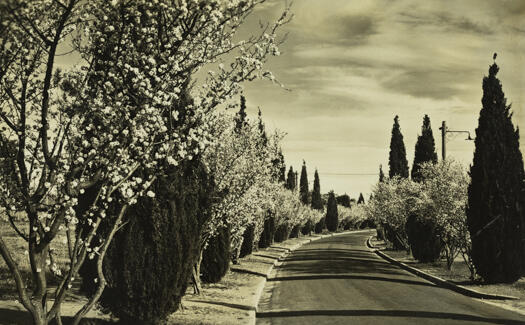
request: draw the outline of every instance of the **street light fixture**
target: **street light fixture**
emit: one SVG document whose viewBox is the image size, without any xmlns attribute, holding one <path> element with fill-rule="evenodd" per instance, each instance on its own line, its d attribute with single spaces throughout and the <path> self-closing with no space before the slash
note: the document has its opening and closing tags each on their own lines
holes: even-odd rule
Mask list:
<svg viewBox="0 0 525 325">
<path fill-rule="evenodd" d="M 469 141 L 474 140 L 471 136 L 469 131 L 455 130 L 451 130 L 447 129 L 445 121 L 442 121 L 442 125 L 439 129 L 441 130 L 442 136 L 442 160 L 446 160 L 446 133 L 467 133 L 468 135 L 467 139 L 464 139 Z"/>
</svg>

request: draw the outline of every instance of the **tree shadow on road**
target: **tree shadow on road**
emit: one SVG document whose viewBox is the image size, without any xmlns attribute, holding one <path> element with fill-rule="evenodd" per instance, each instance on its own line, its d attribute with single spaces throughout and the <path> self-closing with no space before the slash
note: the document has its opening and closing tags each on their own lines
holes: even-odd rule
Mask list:
<svg viewBox="0 0 525 325">
<path fill-rule="evenodd" d="M 514 319 L 490 318 L 466 314 L 439 312 L 418 311 L 404 310 L 293 310 L 291 311 L 277 311 L 257 312 L 255 317 L 259 318 L 297 317 L 304 316 L 345 316 L 362 317 L 366 316 L 377 317 L 393 317 L 416 318 L 427 318 L 447 320 L 452 320 L 467 321 L 479 323 L 504 324 L 508 325 L 525 324 L 525 322 L 520 320 Z"/>
</svg>

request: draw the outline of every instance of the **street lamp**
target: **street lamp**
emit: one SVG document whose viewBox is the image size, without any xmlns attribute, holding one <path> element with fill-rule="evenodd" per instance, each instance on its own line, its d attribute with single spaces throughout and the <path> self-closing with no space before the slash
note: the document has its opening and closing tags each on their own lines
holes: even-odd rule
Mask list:
<svg viewBox="0 0 525 325">
<path fill-rule="evenodd" d="M 467 133 L 468 135 L 467 139 L 464 140 L 474 140 L 471 136 L 469 131 L 449 130 L 446 126 L 446 122 L 442 120 L 442 125 L 439 129 L 441 130 L 442 138 L 442 160 L 446 160 L 446 133 Z"/>
</svg>

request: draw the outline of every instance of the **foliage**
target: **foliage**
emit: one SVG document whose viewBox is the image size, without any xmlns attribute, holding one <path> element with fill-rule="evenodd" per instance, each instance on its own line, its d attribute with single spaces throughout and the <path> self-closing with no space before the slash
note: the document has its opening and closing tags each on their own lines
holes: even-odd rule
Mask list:
<svg viewBox="0 0 525 325">
<path fill-rule="evenodd" d="M 383 182 L 385 177 L 384 173 L 382 169 L 382 165 L 380 165 L 379 172 L 379 182 Z"/>
<path fill-rule="evenodd" d="M 311 202 L 311 208 L 319 210 L 323 210 L 323 205 L 321 196 L 320 185 L 319 175 L 317 169 L 315 171 L 313 188 Z"/>
<path fill-rule="evenodd" d="M 326 221 L 325 217 L 322 217 L 315 225 L 314 230 L 316 234 L 319 234 L 323 232 L 323 231 L 326 227 Z"/>
<path fill-rule="evenodd" d="M 437 163 L 437 155 L 435 149 L 435 143 L 431 126 L 429 115 L 425 115 L 423 121 L 421 133 L 418 137 L 415 147 L 415 152 L 413 166 L 411 172 L 411 179 L 418 182 L 422 181 L 422 177 L 420 171 L 420 165 L 424 162 L 428 162 Z"/>
<path fill-rule="evenodd" d="M 525 271 L 525 246 L 523 242 L 525 231 L 525 189 L 523 159 L 519 147 L 519 132 L 514 127 L 512 120 L 511 106 L 506 104 L 506 99 L 500 82 L 496 75 L 500 69 L 495 62 L 489 69 L 489 75 L 483 78 L 483 95 L 478 127 L 476 133 L 474 159 L 470 171 L 472 180 L 468 189 L 468 204 L 467 215 L 468 225 L 472 241 L 472 258 L 478 272 L 486 282 L 515 282 Z"/>
<path fill-rule="evenodd" d="M 360 229 L 362 224 L 367 220 L 368 216 L 364 205 L 355 205 L 351 208 L 343 206 L 338 206 L 338 209 L 340 221 L 340 227 L 345 230 L 352 229 Z"/>
<path fill-rule="evenodd" d="M 293 191 L 296 189 L 296 175 L 294 171 L 292 166 L 290 166 L 287 176 L 285 187 L 290 190 Z"/>
<path fill-rule="evenodd" d="M 186 290 L 192 271 L 191 267 L 198 257 L 200 230 L 207 216 L 207 208 L 211 203 L 208 198 L 212 196 L 213 183 L 203 166 L 194 161 L 171 169 L 170 174 L 158 178 L 151 186 L 158 193 L 154 198 L 146 197 L 140 198 L 134 206 L 127 210 L 122 231 L 117 232 L 104 260 L 103 269 L 108 281 L 108 285 L 101 296 L 100 303 L 105 309 L 120 318 L 122 322 L 155 324 L 161 322 L 170 314 L 176 311 Z M 91 296 L 96 293 L 98 278 L 95 260 L 88 260 L 80 270 L 84 290 Z M 99 231 L 101 241 L 104 237 L 104 232 L 111 231 L 111 223 L 104 223 Z M 113 209 L 120 210 L 116 205 Z"/>
<path fill-rule="evenodd" d="M 301 202 L 306 205 L 308 205 L 309 201 L 309 196 L 308 181 L 306 165 L 304 159 L 301 171 L 300 180 L 300 187 L 299 189 Z"/>
<path fill-rule="evenodd" d="M 246 99 L 244 95 L 240 95 L 240 107 L 238 112 L 235 117 L 235 129 L 237 130 L 241 130 L 246 127 L 247 127 L 248 123 L 247 124 L 246 104 Z"/>
<path fill-rule="evenodd" d="M 351 206 L 351 202 L 350 198 L 348 194 L 344 194 L 336 197 L 337 204 L 338 204 L 345 207 L 350 208 Z"/>
<path fill-rule="evenodd" d="M 269 215 L 264 221 L 264 229 L 261 235 L 258 243 L 258 247 L 261 248 L 266 248 L 270 246 L 273 242 L 273 241 L 275 234 L 275 218 L 271 215 Z"/>
<path fill-rule="evenodd" d="M 434 219 L 428 218 L 413 214 L 408 217 L 406 224 L 406 230 L 411 251 L 414 258 L 419 261 L 424 263 L 433 262 L 439 259 L 443 245 L 441 241 L 440 234 L 437 223 Z"/>
<path fill-rule="evenodd" d="M 254 244 L 255 236 L 255 224 L 251 224 L 246 227 L 246 228 L 243 234 L 243 239 L 239 255 L 240 258 L 244 257 L 252 253 Z"/>
<path fill-rule="evenodd" d="M 338 217 L 339 217 L 338 213 L 337 204 L 335 197 L 334 191 L 330 191 L 329 193 L 329 197 L 327 207 L 326 216 L 325 221 L 326 219 L 326 226 L 329 231 L 336 231 L 338 227 L 339 223 Z"/>
<path fill-rule="evenodd" d="M 366 206 L 366 210 L 370 218 L 374 218 L 379 225 L 385 230 L 386 239 L 390 241 L 396 249 L 408 249 L 408 244 L 406 231 L 405 227 L 406 221 L 410 215 L 419 213 L 421 199 L 421 185 L 413 182 L 406 178 L 396 177 L 387 179 L 383 182 L 379 182 L 374 186 L 373 193 L 373 197 Z"/>
<path fill-rule="evenodd" d="M 389 177 L 392 178 L 395 176 L 398 176 L 404 178 L 408 178 L 408 163 L 406 157 L 406 152 L 402 134 L 400 129 L 399 120 L 397 114 L 394 119 L 394 124 L 392 130 L 391 140 L 390 144 L 389 163 Z"/>
<path fill-rule="evenodd" d="M 231 257 L 230 252 L 230 232 L 228 227 L 224 226 L 218 230 L 214 237 L 209 240 L 206 247 L 203 252 L 200 268 L 201 273 L 200 276 L 202 281 L 206 283 L 214 283 L 219 282 L 229 269 L 230 257 Z"/>
</svg>

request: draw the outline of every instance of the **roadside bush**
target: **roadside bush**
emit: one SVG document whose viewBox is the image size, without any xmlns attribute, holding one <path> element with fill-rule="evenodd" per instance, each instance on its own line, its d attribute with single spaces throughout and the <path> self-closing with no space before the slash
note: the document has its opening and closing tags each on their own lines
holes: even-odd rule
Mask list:
<svg viewBox="0 0 525 325">
<path fill-rule="evenodd" d="M 206 283 L 214 283 L 219 282 L 229 269 L 230 257 L 230 229 L 227 227 L 223 227 L 218 230 L 217 235 L 209 240 L 208 245 L 203 252 L 202 260 L 200 266 L 201 280 Z"/>
<path fill-rule="evenodd" d="M 246 256 L 252 253 L 253 249 L 255 230 L 255 225 L 251 223 L 245 230 L 243 234 L 243 240 L 240 251 L 239 257 L 241 258 Z"/>
<path fill-rule="evenodd" d="M 273 216 L 270 216 L 265 219 L 264 224 L 264 229 L 259 240 L 258 245 L 259 248 L 265 248 L 269 247 L 273 243 L 273 239 L 275 234 L 275 220 Z"/>
<path fill-rule="evenodd" d="M 323 217 L 315 224 L 315 228 L 314 230 L 316 234 L 321 234 L 326 227 L 325 224 L 325 217 Z"/>
<path fill-rule="evenodd" d="M 431 219 L 417 216 L 414 214 L 407 219 L 406 230 L 408 237 L 408 241 L 414 258 L 419 261 L 424 263 L 433 262 L 439 259 L 443 246 L 440 236 L 440 232 L 436 223 Z"/>
<path fill-rule="evenodd" d="M 192 266 L 198 258 L 200 227 L 208 217 L 209 197 L 213 196 L 213 184 L 202 165 L 192 162 L 169 170 L 165 176 L 159 176 L 150 189 L 157 195 L 153 198 L 143 197 L 127 210 L 124 227 L 117 232 L 107 252 L 103 265 L 104 272 L 108 284 L 105 289 L 99 302 L 102 308 L 119 318 L 125 324 L 160 324 L 172 313 L 176 311 L 186 290 L 192 271 Z M 86 261 L 80 272 L 83 282 L 82 287 L 91 295 L 94 291 L 96 275 L 94 265 L 96 259 Z M 108 228 L 99 230 L 99 234 L 107 233 Z"/>
<path fill-rule="evenodd" d="M 330 191 L 327 206 L 326 219 L 325 217 L 326 222 L 326 226 L 329 231 L 333 232 L 337 230 L 339 224 L 338 219 L 339 218 L 336 199 L 335 200 L 335 195 L 333 191 Z"/>
<path fill-rule="evenodd" d="M 315 227 L 314 223 L 310 220 L 307 220 L 305 224 L 301 227 L 301 233 L 304 235 L 308 235 L 312 232 L 313 232 Z"/>
<path fill-rule="evenodd" d="M 288 225 L 285 223 L 280 225 L 279 225 L 276 229 L 274 237 L 274 241 L 277 242 L 281 242 L 286 240 L 287 238 L 288 240 L 289 232 L 290 230 Z"/>
<path fill-rule="evenodd" d="M 299 237 L 300 229 L 301 231 L 301 226 L 299 225 L 295 225 L 290 232 L 289 238 L 297 238 Z"/>
</svg>

